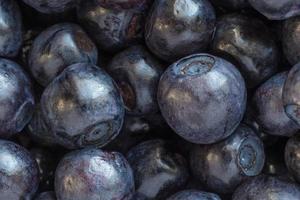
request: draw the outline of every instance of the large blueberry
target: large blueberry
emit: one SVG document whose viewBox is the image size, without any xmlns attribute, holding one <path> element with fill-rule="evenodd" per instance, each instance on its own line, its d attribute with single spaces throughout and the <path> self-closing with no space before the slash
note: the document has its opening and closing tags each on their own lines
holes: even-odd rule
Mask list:
<svg viewBox="0 0 300 200">
<path fill-rule="evenodd" d="M 217 142 L 229 136 L 236 128 L 242 119 L 246 105 L 246 92 L 244 80 L 238 70 L 230 63 L 223 59 L 207 54 L 196 54 L 184 58 L 173 64 L 168 68 L 162 76 L 159 84 L 158 93 L 158 102 L 163 115 L 167 122 L 175 131 L 178 134 L 187 140 L 193 143 L 205 144 Z"/>
<path fill-rule="evenodd" d="M 134 192 L 134 179 L 132 170 L 125 158 L 120 153 L 114 152 L 105 152 L 99 149 L 93 148 L 88 148 L 90 149 L 77 150 L 66 155 L 60 162 L 55 175 L 55 190 L 58 200 L 125 200 L 130 200 Z"/>
<path fill-rule="evenodd" d="M 76 7 L 77 3 L 77 0 L 23 0 L 24 2 L 32 7 L 38 11 L 42 13 L 50 14 L 55 13 L 61 13 L 69 10 Z"/>
<path fill-rule="evenodd" d="M 265 24 L 258 19 L 244 15 L 238 14 L 231 14 L 221 17 L 218 21 L 212 45 L 212 50 L 225 56 L 230 56 L 237 62 L 237 66 L 244 77 L 247 84 L 247 87 L 252 88 L 258 85 L 276 72 L 279 59 L 279 52 L 275 40 Z M 259 30 L 260 34 L 257 34 L 257 30 Z"/>
<path fill-rule="evenodd" d="M 44 192 L 38 195 L 34 200 L 56 200 L 55 193 L 52 191 L 46 191 L 48 192 Z"/>
<path fill-rule="evenodd" d="M 300 137 L 299 135 L 295 135 L 295 136 L 289 139 L 286 145 L 285 150 L 285 162 L 287 167 L 295 179 L 299 182 L 300 182 L 300 142 Z"/>
<path fill-rule="evenodd" d="M 30 80 L 23 70 L 19 65 L 12 61 L 4 59 L 0 59 L 0 108 L 1 112 L 0 117 L 0 137 L 9 137 L 14 134 L 20 132 L 31 119 L 34 107 L 34 97 L 32 91 L 32 86 Z"/>
<path fill-rule="evenodd" d="M 254 177 L 247 181 L 237 188 L 238 189 L 234 192 L 232 200 L 299 200 L 300 198 L 300 188 L 296 183 L 284 180 L 282 180 L 276 177 L 261 175 L 262 176 Z"/>
<path fill-rule="evenodd" d="M 108 72 L 116 82 L 119 87 L 126 107 L 126 111 L 130 114 L 135 115 L 139 115 L 152 114 L 158 112 L 159 108 L 158 108 L 156 96 L 157 96 L 157 89 L 160 77 L 163 72 L 162 68 L 160 64 L 157 59 L 152 56 L 143 46 L 133 46 L 118 54 L 113 58 L 107 68 Z"/>
<path fill-rule="evenodd" d="M 294 65 L 298 63 L 300 60 L 300 17 L 295 17 L 293 18 L 288 19 L 283 23 L 282 28 L 282 44 L 285 55 L 290 64 Z"/>
<path fill-rule="evenodd" d="M 10 141 L 0 140 L 0 194 L 0 200 L 27 200 L 31 199 L 37 190 L 39 185 L 38 170 L 37 164 L 28 151 L 24 148 Z"/>
<path fill-rule="evenodd" d="M 78 17 L 81 24 L 85 27 L 88 32 L 94 39 L 97 43 L 101 49 L 111 52 L 115 52 L 142 40 L 143 36 L 144 24 L 144 19 L 148 9 L 151 4 L 153 0 L 108 0 L 110 1 L 102 0 L 81 0 L 78 7 L 77 12 Z"/>
<path fill-rule="evenodd" d="M 22 44 L 22 21 L 21 14 L 19 8 L 17 4 L 14 0 L 0 0 L 0 52 L 0 56 L 5 57 L 13 57 L 17 56 L 19 50 Z"/>
<path fill-rule="evenodd" d="M 135 180 L 136 188 L 136 192 L 148 199 L 153 199 L 157 200 L 164 199 L 182 187 L 186 182 L 188 178 L 188 173 L 187 164 L 184 159 L 181 155 L 171 151 L 168 145 L 165 141 L 156 139 L 158 140 L 150 140 L 139 144 L 131 149 L 127 154 L 127 158 L 133 169 Z"/>
<path fill-rule="evenodd" d="M 69 23 L 63 23 L 52 26 L 41 33 L 34 41 L 32 45 L 31 50 L 29 55 L 28 66 L 31 72 L 34 77 L 42 86 L 46 86 L 60 73 L 68 66 L 77 63 L 88 63 L 97 64 L 97 60 L 98 56 L 97 49 L 93 42 L 89 38 L 86 34 L 78 25 Z"/>
<path fill-rule="evenodd" d="M 201 191 L 193 190 L 185 190 L 177 193 L 168 198 L 167 200 L 221 200 L 221 199 L 218 195 L 211 193 Z"/>
<path fill-rule="evenodd" d="M 300 1 L 298 0 L 248 0 L 251 5 L 258 11 L 269 19 L 272 20 L 280 20 L 288 18 L 293 16 L 300 15 Z"/>
<path fill-rule="evenodd" d="M 300 83 L 300 78 L 299 80 L 300 74 L 300 63 L 298 64 L 297 64 L 289 71 L 288 76 L 284 85 L 283 92 L 283 103 L 285 110 L 286 114 L 299 125 L 300 125 L 300 89 L 299 91 Z"/>
<path fill-rule="evenodd" d="M 286 78 L 287 78 L 287 72 L 283 72 L 274 76 L 263 84 L 257 89 L 253 98 L 253 103 L 255 107 L 255 111 L 256 120 L 262 128 L 263 131 L 269 134 L 273 135 L 290 136 L 296 133 L 300 128 L 296 123 L 287 116 L 284 110 L 282 96 L 282 92 Z"/>
<path fill-rule="evenodd" d="M 263 144 L 262 142 L 252 129 L 244 125 L 240 125 L 234 133 L 228 138 L 218 143 L 209 145 L 199 145 L 194 147 L 191 152 L 190 159 L 190 164 L 193 174 L 200 181 L 207 187 L 213 191 L 220 193 L 231 193 L 243 181 L 248 177 L 258 175 L 263 169 L 265 157 Z"/>
<path fill-rule="evenodd" d="M 98 67 L 94 65 L 86 63 L 73 64 L 67 68 L 57 77 L 48 86 L 44 91 L 40 102 L 43 127 L 48 127 L 52 134 L 60 144 L 67 148 L 78 148 L 90 145 L 94 145 L 103 146 L 109 142 L 118 135 L 123 122 L 124 112 L 123 102 L 116 86 L 111 77 Z"/>
<path fill-rule="evenodd" d="M 215 24 L 215 13 L 212 6 L 208 0 L 156 0 L 147 19 L 145 33 L 145 39 L 148 46 L 153 53 L 163 60 L 171 62 L 183 57 L 206 49 L 211 39 Z"/>
</svg>

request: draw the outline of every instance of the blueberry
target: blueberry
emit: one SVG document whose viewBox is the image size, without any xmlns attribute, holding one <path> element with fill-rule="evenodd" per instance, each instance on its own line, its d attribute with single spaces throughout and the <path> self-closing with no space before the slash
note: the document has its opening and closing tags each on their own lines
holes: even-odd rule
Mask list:
<svg viewBox="0 0 300 200">
<path fill-rule="evenodd" d="M 237 10 L 245 8 L 248 8 L 249 6 L 248 0 L 211 0 L 211 1 L 214 5 L 219 6 L 232 10 Z"/>
<path fill-rule="evenodd" d="M 237 188 L 238 189 L 234 192 L 232 200 L 276 200 L 299 200 L 300 198 L 300 187 L 296 184 L 293 182 L 287 181 L 276 177 L 262 175 L 257 177 L 252 178 Z"/>
<path fill-rule="evenodd" d="M 20 11 L 19 7 L 15 1 L 13 0 L 0 0 L 0 33 L 1 31 L 0 40 L 0 56 L 5 57 L 13 57 L 17 56 L 19 50 L 22 44 L 22 20 Z"/>
<path fill-rule="evenodd" d="M 140 115 L 152 114 L 158 112 L 158 107 L 156 97 L 157 90 L 158 84 L 160 77 L 163 72 L 162 68 L 160 64 L 157 59 L 152 56 L 143 46 L 134 46 L 114 56 L 107 68 L 108 72 L 116 82 L 119 87 L 125 104 L 126 110 L 130 115 Z"/>
<path fill-rule="evenodd" d="M 10 141 L 0 140 L 0 187 L 0 200 L 12 200 L 31 199 L 37 190 L 39 184 L 38 173 L 38 169 L 37 165 L 35 161 L 31 156 L 29 152 L 24 148 Z"/>
<path fill-rule="evenodd" d="M 298 0 L 248 0 L 249 2 L 253 7 L 255 9 L 266 17 L 271 20 L 280 20 L 292 17 L 298 15 L 300 15 L 300 10 L 299 5 L 300 7 L 300 1 Z"/>
<path fill-rule="evenodd" d="M 69 23 L 63 23 L 52 26 L 44 31 L 34 40 L 30 53 L 28 62 L 29 68 L 31 72 L 34 77 L 42 86 L 46 86 L 60 73 L 68 66 L 77 63 L 89 63 L 96 64 L 98 55 L 96 47 L 86 34 L 78 25 Z"/>
<path fill-rule="evenodd" d="M 282 28 L 282 44 L 284 52 L 285 55 L 290 64 L 294 65 L 298 63 L 300 60 L 300 17 L 296 17 L 288 19 L 283 23 Z"/>
<path fill-rule="evenodd" d="M 32 156 L 36 161 L 38 165 L 40 182 L 39 186 L 39 190 L 42 191 L 49 190 L 53 190 L 54 179 L 54 175 L 57 164 L 58 164 L 59 156 L 48 150 L 44 148 L 31 148 L 30 152 Z"/>
<path fill-rule="evenodd" d="M 171 151 L 169 145 L 165 141 L 156 139 L 158 140 L 150 140 L 139 144 L 131 149 L 127 154 L 127 158 L 133 169 L 135 181 L 136 189 L 137 193 L 149 199 L 153 199 L 157 200 L 164 199 L 179 189 L 184 186 L 188 178 L 188 171 L 187 166 L 185 160 L 181 155 Z"/>
<path fill-rule="evenodd" d="M 108 1 L 104 0 L 81 0 L 78 7 L 77 12 L 78 17 L 81 24 L 85 27 L 88 32 L 102 49 L 109 52 L 116 52 L 138 42 L 142 40 L 143 36 L 143 31 L 144 19 L 148 9 L 151 4 L 153 0 L 112 0 Z"/>
<path fill-rule="evenodd" d="M 145 40 L 150 50 L 157 56 L 163 60 L 171 62 L 176 61 L 176 60 L 185 56 L 205 50 L 210 42 L 215 25 L 215 13 L 213 8 L 209 1 L 205 0 L 156 0 L 147 18 L 145 33 Z"/>
<path fill-rule="evenodd" d="M 242 119 L 246 105 L 246 92 L 244 80 L 238 70 L 230 63 L 223 59 L 207 54 L 196 54 L 184 58 L 173 64 L 168 68 L 162 76 L 159 84 L 158 93 L 158 101 L 162 114 L 168 123 L 173 129 L 178 134 L 185 139 L 193 143 L 204 144 L 213 143 L 221 140 L 229 136 L 236 128 Z"/>
<path fill-rule="evenodd" d="M 177 193 L 168 198 L 167 200 L 201 200 L 221 200 L 221 199 L 218 195 L 211 193 L 205 192 L 194 190 L 185 190 Z"/>
<path fill-rule="evenodd" d="M 52 191 L 46 191 L 48 192 L 44 192 L 38 195 L 34 200 L 56 200 L 55 193 Z"/>
<path fill-rule="evenodd" d="M 296 180 L 299 182 L 300 182 L 300 156 L 299 158 L 300 152 L 300 137 L 299 135 L 295 135 L 295 136 L 289 139 L 286 145 L 285 150 L 285 162 L 288 169 Z"/>
<path fill-rule="evenodd" d="M 253 98 L 253 102 L 256 108 L 256 114 L 255 114 L 257 122 L 260 124 L 264 132 L 272 135 L 289 136 L 295 134 L 299 130 L 300 126 L 299 126 L 287 116 L 284 110 L 282 98 L 282 92 L 284 85 L 286 79 L 288 74 L 287 72 L 283 72 L 274 76 L 263 84 L 257 89 Z"/>
<path fill-rule="evenodd" d="M 240 125 L 234 133 L 228 138 L 218 143 L 209 145 L 199 145 L 194 147 L 191 152 L 190 159 L 190 164 L 193 175 L 207 187 L 213 191 L 220 193 L 231 193 L 243 181 L 248 177 L 255 176 L 259 174 L 263 169 L 265 157 L 263 143 L 258 137 L 252 129 L 244 125 Z"/>
<path fill-rule="evenodd" d="M 41 117 L 42 127 L 47 127 L 57 142 L 66 148 L 79 148 L 90 145 L 97 145 L 101 147 L 109 142 L 118 135 L 123 122 L 124 112 L 123 101 L 112 79 L 101 69 L 94 65 L 87 63 L 81 63 L 72 65 L 67 68 L 45 89 L 41 98 Z"/>
<path fill-rule="evenodd" d="M 289 71 L 288 76 L 284 85 L 283 92 L 283 103 L 285 110 L 286 114 L 299 125 L 300 125 L 300 93 L 299 89 L 300 81 L 299 77 L 300 75 L 300 64 L 297 64 Z"/>
<path fill-rule="evenodd" d="M 82 200 L 86 199 L 91 200 L 111 200 L 115 199 L 130 200 L 134 192 L 134 180 L 132 170 L 125 158 L 120 153 L 114 152 L 107 152 L 94 148 L 88 148 L 90 149 L 77 150 L 66 155 L 60 162 L 55 175 L 55 191 L 58 199 L 63 200 Z"/>
<path fill-rule="evenodd" d="M 215 35 L 212 44 L 212 50 L 222 55 L 232 57 L 237 62 L 237 66 L 241 72 L 247 84 L 247 87 L 251 88 L 255 87 L 270 77 L 276 72 L 279 59 L 279 51 L 274 39 L 269 31 L 267 26 L 261 21 L 255 18 L 240 14 L 230 14 L 222 17 L 218 20 Z M 257 30 L 259 30 L 260 34 L 257 34 Z"/>
<path fill-rule="evenodd" d="M 34 107 L 34 97 L 32 92 L 31 83 L 28 77 L 20 66 L 14 62 L 9 60 L 4 59 L 0 59 L 0 108 L 1 112 L 0 119 L 0 137 L 9 137 L 15 134 L 20 132 L 31 119 Z"/>
<path fill-rule="evenodd" d="M 77 0 L 23 0 L 24 2 L 32 7 L 38 11 L 42 13 L 50 14 L 57 13 L 61 13 L 69 10 L 76 7 L 77 3 Z"/>
</svg>

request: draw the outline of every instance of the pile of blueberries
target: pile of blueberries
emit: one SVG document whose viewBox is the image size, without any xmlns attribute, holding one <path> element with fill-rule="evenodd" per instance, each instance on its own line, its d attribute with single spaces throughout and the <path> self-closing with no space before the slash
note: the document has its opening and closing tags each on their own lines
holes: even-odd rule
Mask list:
<svg viewBox="0 0 300 200">
<path fill-rule="evenodd" d="M 300 97 L 300 0 L 0 0 L 0 200 L 300 200 L 300 133 Z"/>
</svg>

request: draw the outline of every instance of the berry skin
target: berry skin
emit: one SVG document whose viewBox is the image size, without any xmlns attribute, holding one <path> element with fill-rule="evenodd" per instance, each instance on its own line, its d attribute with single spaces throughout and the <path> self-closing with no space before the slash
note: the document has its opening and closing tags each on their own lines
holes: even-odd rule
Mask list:
<svg viewBox="0 0 300 200">
<path fill-rule="evenodd" d="M 173 64 L 165 71 L 160 80 L 158 91 L 158 102 L 163 116 L 175 132 L 189 142 L 200 144 L 209 144 L 217 142 L 231 135 L 241 121 L 245 111 L 246 105 L 246 90 L 244 80 L 240 73 L 232 64 L 221 58 L 206 54 L 196 54 L 184 58 Z"/>
</svg>

